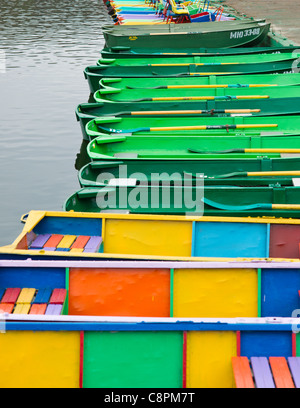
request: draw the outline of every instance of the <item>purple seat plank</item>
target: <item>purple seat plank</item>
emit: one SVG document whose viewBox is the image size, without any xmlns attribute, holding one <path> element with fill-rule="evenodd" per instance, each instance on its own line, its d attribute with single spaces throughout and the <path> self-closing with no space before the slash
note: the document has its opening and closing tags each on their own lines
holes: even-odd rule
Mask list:
<svg viewBox="0 0 300 408">
<path fill-rule="evenodd" d="M 294 382 L 296 388 L 300 388 L 300 357 L 288 357 L 288 364 L 293 378 Z"/>
<path fill-rule="evenodd" d="M 42 235 L 38 235 L 32 243 L 31 246 L 32 249 L 37 248 L 43 248 L 43 247 L 50 237 L 52 235 L 48 234 L 40 234 Z"/>
<path fill-rule="evenodd" d="M 101 244 L 102 242 L 102 237 L 98 236 L 92 236 L 86 245 L 85 244 L 84 252 L 98 252 Z"/>
<path fill-rule="evenodd" d="M 270 367 L 268 361 L 266 357 L 251 357 L 251 359 L 250 359 L 254 377 L 256 385 L 256 388 L 275 388 L 275 385 Z"/>
<path fill-rule="evenodd" d="M 60 304 L 49 304 L 47 307 L 45 314 L 46 315 L 60 315 L 62 310 L 62 305 Z"/>
</svg>

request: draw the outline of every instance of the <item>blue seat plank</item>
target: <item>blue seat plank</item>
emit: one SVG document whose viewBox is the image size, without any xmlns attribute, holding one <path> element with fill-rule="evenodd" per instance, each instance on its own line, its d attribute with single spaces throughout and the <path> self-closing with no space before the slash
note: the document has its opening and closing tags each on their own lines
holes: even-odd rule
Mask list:
<svg viewBox="0 0 300 408">
<path fill-rule="evenodd" d="M 250 358 L 253 373 L 256 385 L 256 388 L 275 388 L 275 385 L 270 367 L 268 361 L 266 357 L 251 357 L 251 360 Z"/>
<path fill-rule="evenodd" d="M 39 289 L 33 302 L 31 303 L 35 304 L 39 304 L 48 303 L 52 293 L 52 288 L 41 288 L 43 289 Z"/>
<path fill-rule="evenodd" d="M 300 357 L 288 357 L 288 363 L 296 388 L 300 388 Z"/>
</svg>

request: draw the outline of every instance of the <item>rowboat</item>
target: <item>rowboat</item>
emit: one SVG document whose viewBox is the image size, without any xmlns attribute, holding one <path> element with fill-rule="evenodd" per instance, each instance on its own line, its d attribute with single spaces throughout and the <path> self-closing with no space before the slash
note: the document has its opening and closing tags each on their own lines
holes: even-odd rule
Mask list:
<svg viewBox="0 0 300 408">
<path fill-rule="evenodd" d="M 126 117 L 135 116 L 147 118 L 150 116 L 167 116 L 171 117 L 178 116 L 225 117 L 239 115 L 263 116 L 300 115 L 300 98 L 284 98 L 244 100 L 239 99 L 228 101 L 217 100 L 213 101 L 173 101 L 159 102 L 115 102 L 105 101 L 97 103 L 85 103 L 78 105 L 75 112 L 76 118 L 80 123 L 83 139 L 90 140 L 86 132 L 85 128 L 88 122 L 93 119 L 100 116 L 105 116 Z"/>
<path fill-rule="evenodd" d="M 282 97 L 289 98 L 298 98 L 300 95 L 300 87 L 296 86 L 275 86 L 265 84 L 266 86 L 242 87 L 238 86 L 229 88 L 225 87 L 217 88 L 177 88 L 177 87 L 165 89 L 158 88 L 152 89 L 120 89 L 111 87 L 101 88 L 94 93 L 93 97 L 96 102 L 102 102 L 105 100 L 119 102 L 142 102 L 175 101 L 202 100 L 206 101 L 213 100 L 229 101 L 228 108 L 232 100 L 248 100 L 249 106 L 251 105 L 252 101 L 260 99 L 270 99 L 271 104 L 273 98 L 278 99 Z"/>
<path fill-rule="evenodd" d="M 233 260 L 242 261 L 263 259 L 290 260 L 299 260 L 299 238 L 300 220 L 296 218 L 292 219 L 241 217 L 230 218 L 224 217 L 183 216 L 135 214 L 59 212 L 47 211 L 32 211 L 21 217 L 25 224 L 21 233 L 12 244 L 0 248 L 0 259 L 4 259 L 61 260 L 100 260 L 141 260 L 150 261 L 158 260 L 199 261 L 220 262 Z M 82 244 L 80 248 L 71 248 L 79 236 L 90 237 L 99 237 L 93 239 L 93 245 Z M 40 236 L 39 246 L 32 243 Z M 45 246 L 51 238 L 51 248 Z M 63 238 L 65 243 L 61 243 Z"/>
<path fill-rule="evenodd" d="M 243 217 L 267 217 L 300 218 L 300 187 L 291 186 L 273 185 L 255 187 L 251 186 L 219 185 L 216 180 L 215 185 L 205 186 L 205 180 L 202 174 L 180 178 L 171 185 L 170 180 L 174 176 L 170 175 L 166 181 L 162 180 L 161 185 L 155 180 L 146 181 L 146 176 L 139 172 L 135 178 L 117 179 L 110 173 L 100 174 L 100 180 L 110 177 L 108 184 L 102 183 L 102 187 L 86 187 L 75 192 L 64 202 L 63 211 L 88 212 L 95 213 L 105 211 L 121 211 L 136 214 L 186 215 L 194 213 L 208 216 Z M 300 171 L 292 173 L 300 174 Z"/>
<path fill-rule="evenodd" d="M 216 157 L 233 158 L 238 154 L 246 154 L 254 157 L 276 153 L 283 157 L 287 154 L 292 154 L 299 153 L 300 140 L 300 136 L 291 134 L 290 135 L 279 132 L 259 132 L 246 135 L 241 133 L 237 135 L 216 136 L 208 135 L 195 136 L 185 135 L 184 137 L 172 135 L 161 135 L 153 136 L 152 134 L 144 135 L 134 134 L 124 135 L 102 135 L 91 140 L 87 147 L 87 151 L 88 157 L 92 160 L 108 160 L 112 161 L 118 159 L 135 160 L 139 159 L 142 162 L 147 159 L 167 159 L 171 161 L 177 159 L 188 160 L 207 157 L 208 154 L 210 158 Z"/>
<path fill-rule="evenodd" d="M 91 93 L 96 92 L 99 88 L 99 81 L 104 78 L 160 78 L 202 76 L 214 76 L 219 75 L 226 76 L 235 75 L 264 74 L 287 73 L 294 73 L 294 58 L 273 63 L 264 63 L 236 65 L 236 64 L 225 65 L 203 66 L 190 65 L 188 66 L 171 66 L 173 67 L 160 66 L 155 68 L 148 66 L 134 66 L 130 67 L 122 66 L 116 66 L 98 65 L 85 67 L 84 76 L 88 81 Z"/>
<path fill-rule="evenodd" d="M 153 77 L 145 79 L 146 78 L 102 78 L 99 82 L 97 89 L 113 88 L 122 89 L 156 89 L 182 89 L 197 88 L 201 89 L 208 88 L 249 88 L 247 87 L 254 88 L 269 85 L 285 86 L 300 85 L 300 73 L 285 73 L 283 74 L 272 75 L 266 74 L 244 75 L 216 76 L 186 77 L 181 77 L 157 78 Z"/>
<path fill-rule="evenodd" d="M 275 62 L 292 59 L 296 60 L 299 58 L 300 54 L 296 49 L 293 52 L 280 54 L 248 54 L 213 56 L 185 56 L 183 59 L 180 55 L 179 57 L 170 56 L 166 59 L 165 57 L 153 57 L 135 58 L 134 56 L 119 58 L 100 58 L 97 62 L 98 65 L 119 66 L 153 66 L 151 67 L 165 66 L 169 67 L 176 66 L 181 66 L 192 65 L 201 66 L 205 65 L 212 66 L 216 65 L 247 64 Z"/>
<path fill-rule="evenodd" d="M 101 51 L 102 58 L 118 58 L 118 59 L 131 57 L 138 58 L 149 58 L 164 57 L 166 60 L 170 57 L 179 57 L 183 58 L 193 56 L 191 55 L 208 57 L 213 56 L 226 56 L 233 55 L 237 56 L 242 55 L 279 54 L 291 53 L 298 50 L 299 46 L 290 45 L 285 47 L 280 46 L 266 47 L 253 47 L 231 48 L 189 48 L 187 52 L 183 52 L 183 50 L 177 50 L 172 48 L 162 49 L 150 49 L 148 48 L 135 50 L 134 47 L 125 47 L 119 46 L 108 48 L 104 47 Z"/>
<path fill-rule="evenodd" d="M 263 132 L 282 132 L 282 134 L 299 134 L 300 124 L 300 116 L 260 117 L 239 117 L 217 118 L 185 117 L 164 118 L 160 117 L 150 117 L 146 119 L 131 116 L 127 118 L 119 117 L 99 117 L 90 121 L 86 126 L 86 132 L 91 138 L 106 134 L 126 135 L 131 134 L 137 134 L 142 136 L 153 135 L 180 136 L 191 135 L 197 136 L 211 135 L 218 136 L 253 135 L 259 135 Z"/>
<path fill-rule="evenodd" d="M 237 154 L 232 158 L 222 158 L 221 154 L 216 158 L 211 158 L 208 154 L 202 158 L 192 158 L 189 160 L 183 160 L 177 159 L 171 161 L 164 159 L 127 160 L 126 158 L 112 161 L 105 160 L 93 161 L 81 168 L 78 174 L 79 183 L 82 188 L 89 187 L 104 187 L 109 186 L 116 182 L 120 184 L 121 180 L 138 179 L 139 185 L 149 185 L 157 182 L 161 185 L 168 182 L 175 184 L 181 182 L 185 176 L 191 175 L 201 174 L 204 179 L 205 186 L 225 185 L 244 186 L 267 186 L 272 185 L 289 186 L 293 186 L 300 173 L 300 158 L 281 158 L 279 154 L 274 154 L 269 156 L 266 154 L 257 158 L 244 153 L 242 154 Z M 102 175 L 105 174 L 106 178 Z"/>
<path fill-rule="evenodd" d="M 299 261 L 291 262 L 271 260 L 218 262 L 134 261 L 74 261 L 70 260 L 38 260 L 0 260 L 0 267 L 4 297 L 10 296 L 12 311 L 6 313 L 1 323 L 0 350 L 1 365 L 0 382 L 3 388 L 104 388 L 105 402 L 122 401 L 123 392 L 112 393 L 107 389 L 137 388 L 198 388 L 299 388 L 298 347 L 299 318 L 294 314 L 298 307 L 298 294 L 295 288 L 299 279 Z M 64 305 L 63 313 L 43 314 L 43 306 L 48 306 L 50 292 L 59 291 L 60 297 L 56 297 L 55 309 Z M 176 393 L 176 402 L 193 402 L 197 396 L 192 392 Z M 156 402 L 155 393 L 140 393 L 151 402 Z M 27 302 L 20 312 L 18 292 Z M 136 396 L 127 396 L 126 402 L 134 403 Z M 169 393 L 161 393 L 165 401 L 171 400 Z M 30 313 L 24 311 L 26 305 Z"/>
<path fill-rule="evenodd" d="M 195 48 L 198 44 L 205 48 L 229 48 L 245 46 L 249 47 L 260 44 L 266 37 L 270 29 L 270 23 L 263 21 L 242 21 L 226 21 L 215 24 L 209 23 L 197 23 L 177 24 L 171 25 L 163 24 L 155 29 L 146 25 L 144 29 L 140 29 L 141 25 L 114 26 L 109 28 L 103 27 L 103 33 L 106 47 L 121 46 L 128 46 L 136 48 L 171 48 L 182 49 Z"/>
</svg>

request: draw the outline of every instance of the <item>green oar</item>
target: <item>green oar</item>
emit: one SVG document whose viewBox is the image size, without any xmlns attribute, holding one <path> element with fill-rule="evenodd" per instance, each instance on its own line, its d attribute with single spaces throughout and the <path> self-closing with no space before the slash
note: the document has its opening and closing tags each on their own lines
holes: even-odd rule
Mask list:
<svg viewBox="0 0 300 408">
<path fill-rule="evenodd" d="M 202 197 L 201 201 L 210 206 L 221 210 L 230 211 L 245 211 L 257 209 L 274 210 L 300 210 L 300 205 L 298 204 L 274 204 L 258 203 L 250 205 L 235 206 L 218 203 L 208 199 Z"/>
<path fill-rule="evenodd" d="M 101 126 L 97 124 L 98 129 L 104 131 L 108 133 L 126 133 L 126 134 L 130 133 L 143 132 L 141 131 L 148 132 L 154 132 L 175 131 L 198 130 L 227 130 L 225 131 L 240 129 L 272 128 L 279 126 L 276 124 L 251 124 L 229 125 L 218 125 L 208 126 L 204 125 L 198 126 L 188 126 L 166 127 L 143 127 L 132 129 L 123 129 L 125 130 L 120 129 L 106 128 Z"/>
<path fill-rule="evenodd" d="M 194 149 L 188 149 L 188 152 L 192 153 L 201 154 L 219 154 L 238 153 L 236 154 L 245 153 L 279 153 L 298 154 L 300 153 L 300 149 L 278 148 L 247 148 L 243 149 L 233 149 L 218 151 L 206 151 Z"/>
</svg>

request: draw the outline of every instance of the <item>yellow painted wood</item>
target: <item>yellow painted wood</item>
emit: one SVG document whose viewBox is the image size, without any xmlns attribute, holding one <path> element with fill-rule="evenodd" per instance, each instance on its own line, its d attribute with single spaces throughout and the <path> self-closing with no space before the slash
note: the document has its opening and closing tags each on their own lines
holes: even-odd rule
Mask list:
<svg viewBox="0 0 300 408">
<path fill-rule="evenodd" d="M 29 303 L 19 303 L 18 305 L 17 303 L 13 312 L 13 314 L 28 314 L 30 310 L 31 304 Z"/>
<path fill-rule="evenodd" d="M 174 270 L 174 298 L 173 309 L 174 317 L 257 317 L 257 307 L 258 303 L 257 286 L 258 284 L 257 269 L 183 269 L 181 270 Z"/>
<path fill-rule="evenodd" d="M 192 223 L 188 222 L 179 223 L 171 221 L 153 221 L 149 222 L 142 220 L 130 220 L 126 221 L 120 220 L 107 219 L 104 240 L 104 252 L 109 253 L 136 254 L 143 255 L 142 254 L 168 256 L 191 256 Z M 145 236 L 142 243 L 138 236 Z"/>
<path fill-rule="evenodd" d="M 44 332 L 10 331 L 0 335 L 0 359 L 1 363 L 0 378 L 0 388 L 18 388 L 75 388 L 79 387 L 79 367 L 80 345 L 80 332 Z"/>
<path fill-rule="evenodd" d="M 189 332 L 187 335 L 187 388 L 234 388 L 235 386 L 231 362 L 231 357 L 236 355 L 237 346 L 236 345 L 236 332 Z"/>
<path fill-rule="evenodd" d="M 72 252 L 81 253 L 85 250 L 82 248 L 73 248 L 69 251 Z"/>
<path fill-rule="evenodd" d="M 65 235 L 57 246 L 57 248 L 70 248 L 71 246 L 74 242 L 77 237 L 78 236 L 72 235 Z"/>
<path fill-rule="evenodd" d="M 22 303 L 31 303 L 34 297 L 36 290 L 37 289 L 31 288 L 23 288 L 20 293 L 18 298 L 16 302 L 17 304 Z"/>
</svg>

